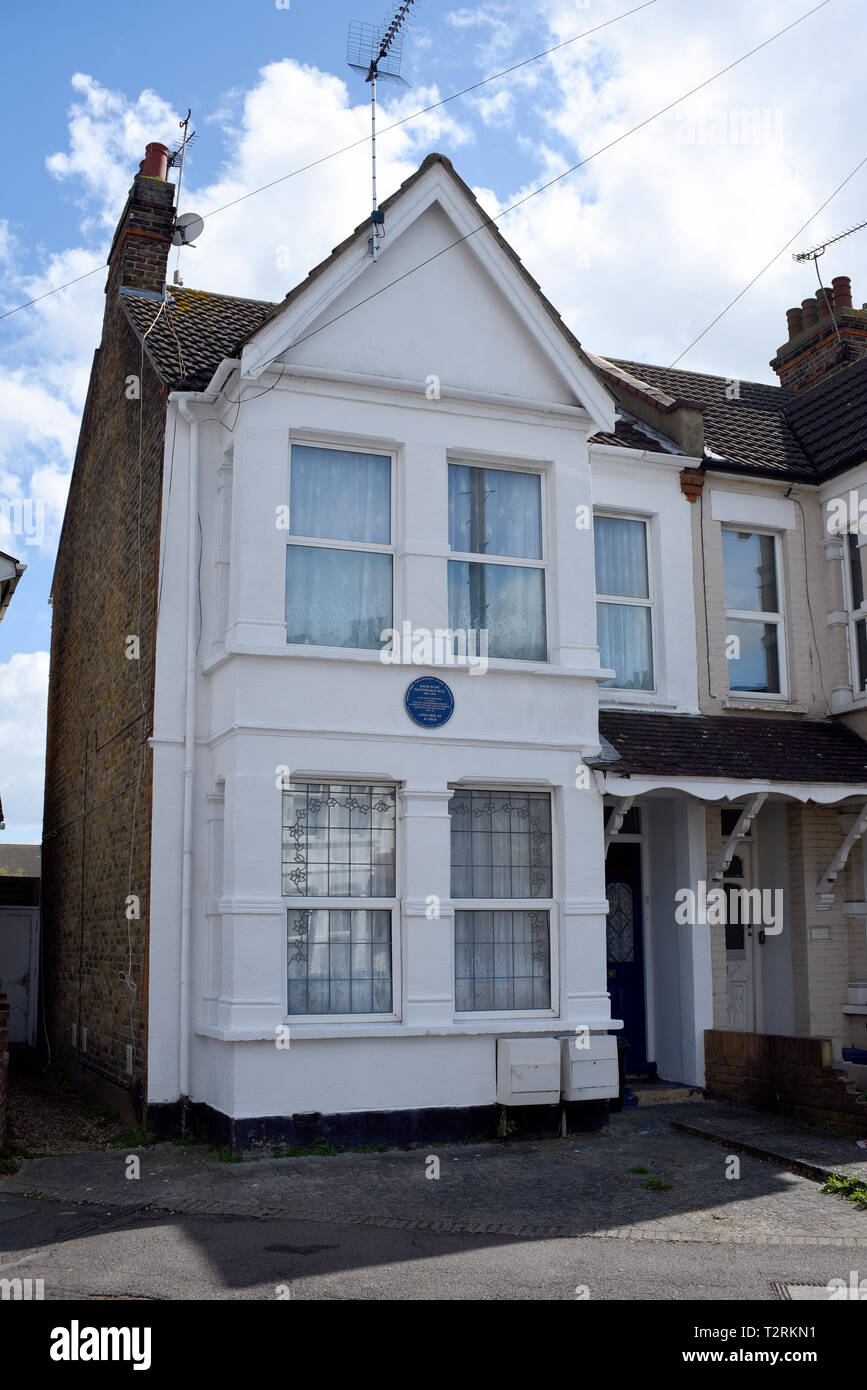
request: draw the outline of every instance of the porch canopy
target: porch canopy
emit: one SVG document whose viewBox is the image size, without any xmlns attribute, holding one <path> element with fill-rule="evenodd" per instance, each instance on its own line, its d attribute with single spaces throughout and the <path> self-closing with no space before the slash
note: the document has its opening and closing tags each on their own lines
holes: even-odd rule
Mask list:
<svg viewBox="0 0 867 1390">
<path fill-rule="evenodd" d="M 619 797 L 635 797 L 657 791 L 680 791 L 706 801 L 737 800 L 760 792 L 828 805 L 854 798 L 867 800 L 867 743 L 845 724 L 827 721 L 740 715 L 692 715 L 603 710 L 598 717 L 603 752 L 586 762 L 604 773 L 604 792 Z"/>
<path fill-rule="evenodd" d="M 719 881 L 729 866 L 738 841 L 744 837 L 766 798 L 785 799 L 855 810 L 855 817 L 818 882 L 815 906 L 825 910 L 833 904 L 835 884 L 853 846 L 867 832 L 867 743 L 847 726 L 836 722 L 765 717 L 666 714 L 608 710 L 599 712 L 601 753 L 585 760 L 601 774 L 602 790 L 617 800 L 606 831 L 606 846 L 635 797 L 678 791 L 704 801 L 738 801 L 741 814 L 711 874 Z"/>
</svg>

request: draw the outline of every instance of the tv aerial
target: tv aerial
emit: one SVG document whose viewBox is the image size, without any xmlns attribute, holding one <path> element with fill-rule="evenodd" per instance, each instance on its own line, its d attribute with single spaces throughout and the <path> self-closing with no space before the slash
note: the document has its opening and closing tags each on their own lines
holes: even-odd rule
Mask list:
<svg viewBox="0 0 867 1390">
<path fill-rule="evenodd" d="M 804 262 L 808 260 L 815 260 L 824 253 L 827 247 L 859 230 L 867 227 L 867 221 L 863 221 L 847 229 L 823 243 L 807 251 L 799 253 L 793 253 L 793 259 L 797 262 Z"/>
<path fill-rule="evenodd" d="M 176 216 L 172 236 L 172 244 L 178 248 L 173 281 L 175 285 L 182 286 L 179 270 L 180 251 L 182 247 L 189 246 L 194 247 L 195 242 L 204 229 L 204 219 L 194 212 Z M 176 206 L 180 207 L 180 201 L 186 149 L 196 137 L 196 132 L 189 130 L 191 111 L 188 107 L 187 116 L 178 123 L 184 135 L 177 148 L 170 154 L 168 162 L 169 167 L 179 166 Z"/>
<path fill-rule="evenodd" d="M 384 217 L 377 204 L 376 167 L 376 85 L 378 78 L 405 87 L 409 85 L 400 74 L 403 39 L 403 28 L 414 0 L 401 0 L 391 17 L 379 26 L 353 20 L 350 25 L 347 49 L 347 63 L 355 71 L 363 75 L 371 87 L 372 229 L 369 247 L 374 262 L 378 259 L 379 243 L 384 235 Z"/>
<path fill-rule="evenodd" d="M 818 258 L 825 253 L 826 249 L 830 246 L 867 226 L 867 221 L 863 221 L 830 238 L 825 242 L 807 251 L 799 253 L 793 253 L 793 260 L 800 263 L 812 260 L 816 269 L 817 279 L 831 317 L 838 343 L 842 351 L 843 346 L 840 331 L 832 310 L 830 293 L 822 284 L 818 266 Z"/>
</svg>

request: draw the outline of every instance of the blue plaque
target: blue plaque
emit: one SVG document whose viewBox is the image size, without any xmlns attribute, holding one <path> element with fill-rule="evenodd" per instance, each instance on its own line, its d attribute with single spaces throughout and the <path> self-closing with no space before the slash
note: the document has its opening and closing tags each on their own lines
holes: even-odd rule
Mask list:
<svg viewBox="0 0 867 1390">
<path fill-rule="evenodd" d="M 445 682 L 435 676 L 424 676 L 416 679 L 409 685 L 405 693 L 404 701 L 406 712 L 415 723 L 423 727 L 438 728 L 446 723 L 454 711 L 454 698 L 452 690 Z"/>
</svg>

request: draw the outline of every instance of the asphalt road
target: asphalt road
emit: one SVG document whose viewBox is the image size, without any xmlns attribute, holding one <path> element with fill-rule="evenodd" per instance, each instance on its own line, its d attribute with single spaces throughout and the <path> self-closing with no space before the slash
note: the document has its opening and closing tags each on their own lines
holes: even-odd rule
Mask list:
<svg viewBox="0 0 867 1390">
<path fill-rule="evenodd" d="M 42 1200 L 0 1197 L 0 1237 L 6 1253 L 0 1258 L 0 1277 L 43 1279 L 46 1300 L 125 1298 L 167 1300 L 520 1300 L 777 1300 L 782 1285 L 824 1286 L 831 1278 L 849 1278 L 853 1264 L 867 1272 L 867 1248 L 732 1244 L 692 1241 L 573 1238 L 527 1239 L 302 1222 L 295 1220 L 189 1216 L 151 1211 L 114 1213 Z"/>
</svg>

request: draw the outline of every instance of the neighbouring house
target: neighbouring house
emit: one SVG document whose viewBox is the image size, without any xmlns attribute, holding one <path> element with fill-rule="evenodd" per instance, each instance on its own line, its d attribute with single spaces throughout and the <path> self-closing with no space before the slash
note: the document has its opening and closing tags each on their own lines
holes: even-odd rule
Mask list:
<svg viewBox="0 0 867 1390">
<path fill-rule="evenodd" d="M 432 154 L 385 204 L 381 255 L 372 259 L 367 220 L 278 305 L 165 284 L 175 209 L 165 147 L 149 145 L 110 250 L 102 344 L 96 354 L 55 573 L 43 867 L 45 1025 L 56 1056 L 161 1132 L 198 1117 L 226 1142 L 444 1138 L 496 1130 L 503 1111 L 539 1122 L 597 1123 L 618 1091 L 616 1034 L 625 1034 L 631 1067 L 766 1102 L 758 1063 L 793 1074 L 791 1109 L 820 1081 L 846 1121 L 861 1123 L 841 1055 L 864 1020 L 848 1006 L 848 983 L 867 978 L 861 833 L 867 820 L 867 747 L 858 724 L 867 689 L 847 663 L 867 628 L 856 577 L 861 548 L 827 531 L 823 507 L 866 465 L 861 362 L 840 359 L 827 331 L 858 359 L 865 317 L 840 303 L 781 351 L 784 386 L 759 386 L 596 357 L 584 351 L 445 157 Z M 774 920 L 712 921 L 713 888 L 722 903 L 778 907 Z"/>
<path fill-rule="evenodd" d="M 652 1059 L 663 1075 L 705 1085 L 716 1094 L 792 1109 L 808 1117 L 867 1127 L 867 1117 L 844 1073 L 863 1091 L 867 1079 L 867 898 L 863 837 L 867 823 L 867 623 L 863 568 L 867 504 L 867 309 L 853 309 L 849 278 L 841 277 L 788 315 L 790 337 L 772 361 L 780 387 L 630 362 L 594 360 L 619 401 L 615 436 L 591 444 L 594 492 L 605 549 L 596 546 L 601 658 L 619 677 L 600 688 L 600 732 L 618 756 L 599 763 L 620 830 L 609 846 L 607 893 L 614 913 L 631 919 L 608 939 L 612 1002 L 639 1059 Z M 686 932 L 671 912 L 679 888 L 691 888 L 701 918 L 701 884 L 725 895 L 725 921 Z M 676 470 L 691 505 L 691 556 L 650 489 Z M 678 621 L 672 634 L 671 573 L 679 565 L 694 574 L 695 630 Z M 671 688 L 671 660 L 698 686 L 696 711 Z M 621 532 L 614 561 L 610 527 Z"/>
</svg>

